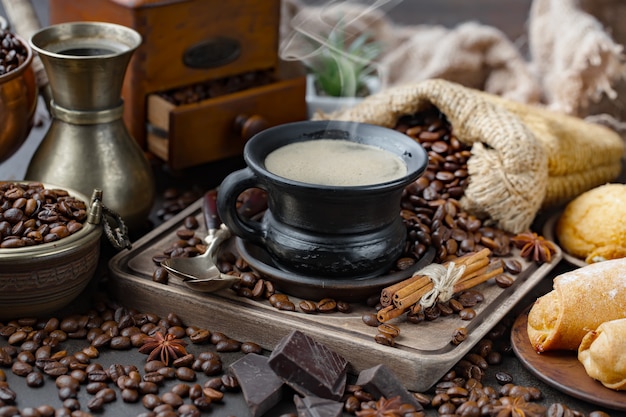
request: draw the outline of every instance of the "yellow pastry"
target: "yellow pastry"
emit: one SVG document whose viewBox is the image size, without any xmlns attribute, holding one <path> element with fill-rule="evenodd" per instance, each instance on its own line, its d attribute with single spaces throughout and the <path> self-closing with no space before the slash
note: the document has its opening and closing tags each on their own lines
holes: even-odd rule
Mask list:
<svg viewBox="0 0 626 417">
<path fill-rule="evenodd" d="M 605 260 L 626 257 L 626 184 L 618 184 L 614 183 L 597 187 L 582 194 L 567 204 L 557 223 L 556 234 L 560 246 L 568 253 L 589 263 Z"/>
<path fill-rule="evenodd" d="M 626 257 L 592 264 L 560 275 L 554 279 L 552 291 L 536 300 L 529 313 L 527 331 L 531 344 L 537 352 L 552 350 L 577 350 L 587 331 L 596 329 L 603 322 L 626 317 Z"/>
<path fill-rule="evenodd" d="M 608 388 L 616 390 L 626 390 L 626 319 L 618 319 L 602 323 L 596 330 L 588 332 L 584 337 L 578 351 L 578 359 L 583 365 L 588 375 L 593 378 L 599 381 Z"/>
</svg>

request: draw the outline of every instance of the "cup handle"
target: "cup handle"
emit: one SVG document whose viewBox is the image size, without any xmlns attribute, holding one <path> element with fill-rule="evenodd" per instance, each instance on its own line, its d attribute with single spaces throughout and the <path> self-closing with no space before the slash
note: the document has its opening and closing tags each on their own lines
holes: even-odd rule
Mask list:
<svg viewBox="0 0 626 417">
<path fill-rule="evenodd" d="M 239 216 L 236 206 L 239 195 L 244 191 L 251 188 L 257 188 L 266 189 L 260 183 L 255 175 L 250 168 L 244 168 L 228 175 L 219 186 L 217 200 L 217 207 L 219 215 L 223 223 L 237 236 L 255 243 L 262 244 L 265 242 L 265 229 L 261 223 L 256 221 L 250 221 Z"/>
</svg>

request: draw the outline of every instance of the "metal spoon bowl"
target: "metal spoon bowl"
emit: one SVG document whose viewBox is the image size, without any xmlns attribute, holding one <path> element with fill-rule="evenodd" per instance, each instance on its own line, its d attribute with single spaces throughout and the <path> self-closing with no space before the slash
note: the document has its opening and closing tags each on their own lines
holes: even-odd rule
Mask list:
<svg viewBox="0 0 626 417">
<path fill-rule="evenodd" d="M 223 242 L 225 242 L 231 235 L 230 231 L 224 225 L 219 229 L 212 233 L 205 239 L 210 241 L 208 248 L 203 254 L 192 257 L 176 257 L 167 259 L 161 262 L 161 265 L 170 273 L 179 277 L 184 280 L 211 280 L 220 279 L 220 272 L 215 263 L 217 250 Z"/>
<path fill-rule="evenodd" d="M 219 247 L 232 236 L 230 231 L 219 219 L 216 206 L 217 191 L 213 190 L 206 193 L 203 199 L 202 209 L 208 233 L 205 239 L 209 246 L 203 254 L 188 258 L 170 258 L 161 262 L 161 266 L 173 275 L 181 279 L 186 286 L 194 291 L 205 292 L 212 292 L 229 287 L 241 278 L 221 273 L 216 265 L 216 257 Z"/>
<path fill-rule="evenodd" d="M 236 276 L 224 274 L 220 274 L 219 278 L 201 279 L 187 280 L 183 280 L 183 284 L 189 288 L 195 291 L 207 293 L 215 292 L 224 289 L 231 287 L 235 283 L 241 279 Z"/>
</svg>

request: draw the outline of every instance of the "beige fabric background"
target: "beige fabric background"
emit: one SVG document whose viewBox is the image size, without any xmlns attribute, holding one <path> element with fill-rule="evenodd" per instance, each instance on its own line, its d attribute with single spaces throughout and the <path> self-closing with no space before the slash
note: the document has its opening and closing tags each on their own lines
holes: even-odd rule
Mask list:
<svg viewBox="0 0 626 417">
<path fill-rule="evenodd" d="M 468 163 L 471 180 L 462 203 L 469 211 L 491 219 L 503 229 L 516 233 L 527 229 L 540 209 L 564 204 L 583 192 L 616 179 L 622 168 L 625 141 L 619 134 L 626 118 L 624 73 L 625 67 L 621 44 L 611 36 L 626 34 L 626 30 L 614 30 L 607 24 L 618 23 L 615 17 L 608 18 L 618 1 L 600 0 L 534 0 L 529 15 L 529 52 L 527 57 L 498 29 L 474 22 L 464 22 L 452 28 L 440 26 L 400 26 L 393 24 L 381 10 L 346 1 L 318 7 L 304 7 L 296 0 L 285 0 L 290 16 L 282 30 L 281 56 L 286 59 L 302 60 L 315 59 L 316 47 L 312 47 L 311 37 L 322 43 L 330 31 L 341 29 L 349 36 L 367 31 L 386 47 L 376 65 L 383 82 L 383 90 L 350 109 L 330 114 L 317 114 L 315 118 L 328 118 L 366 122 L 391 127 L 400 116 L 411 114 L 428 104 L 434 104 L 448 117 L 460 140 L 472 144 L 472 157 Z"/>
<path fill-rule="evenodd" d="M 281 33 L 281 56 L 287 59 L 301 59 L 303 50 L 314 53 L 306 39 L 312 33 L 322 37 L 335 28 L 341 18 L 346 33 L 355 34 L 367 31 L 384 45 L 384 52 L 376 64 L 385 88 L 435 78 L 443 79 L 520 102 L 543 105 L 553 110 L 603 123 L 626 135 L 626 64 L 623 50 L 626 39 L 626 3 L 622 0 L 533 0 L 527 19 L 528 51 L 522 52 L 514 41 L 497 28 L 469 21 L 450 28 L 437 25 L 396 25 L 379 8 L 386 2 L 378 0 L 329 1 L 322 6 L 307 6 L 300 0 L 284 0 Z"/>
</svg>

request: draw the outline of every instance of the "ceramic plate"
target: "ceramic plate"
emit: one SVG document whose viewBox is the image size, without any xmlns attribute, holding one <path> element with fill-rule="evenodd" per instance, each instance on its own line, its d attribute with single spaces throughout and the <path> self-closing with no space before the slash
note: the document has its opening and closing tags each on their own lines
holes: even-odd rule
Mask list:
<svg viewBox="0 0 626 417">
<path fill-rule="evenodd" d="M 543 229 L 543 234 L 544 238 L 550 240 L 554 242 L 560 246 L 558 240 L 556 236 L 556 226 L 562 212 L 558 212 L 551 216 L 545 223 Z M 564 249 L 562 249 L 563 259 L 574 266 L 581 267 L 588 265 L 584 260 L 576 257 L 567 253 Z"/>
<path fill-rule="evenodd" d="M 527 325 L 529 306 L 516 320 L 512 328 L 511 341 L 513 349 L 522 364 L 539 379 L 562 392 L 593 404 L 616 410 L 626 411 L 626 392 L 612 390 L 605 387 L 599 382 L 588 376 L 582 364 L 578 361 L 576 352 L 557 351 L 538 354 L 532 346 L 527 334 Z"/>
</svg>

